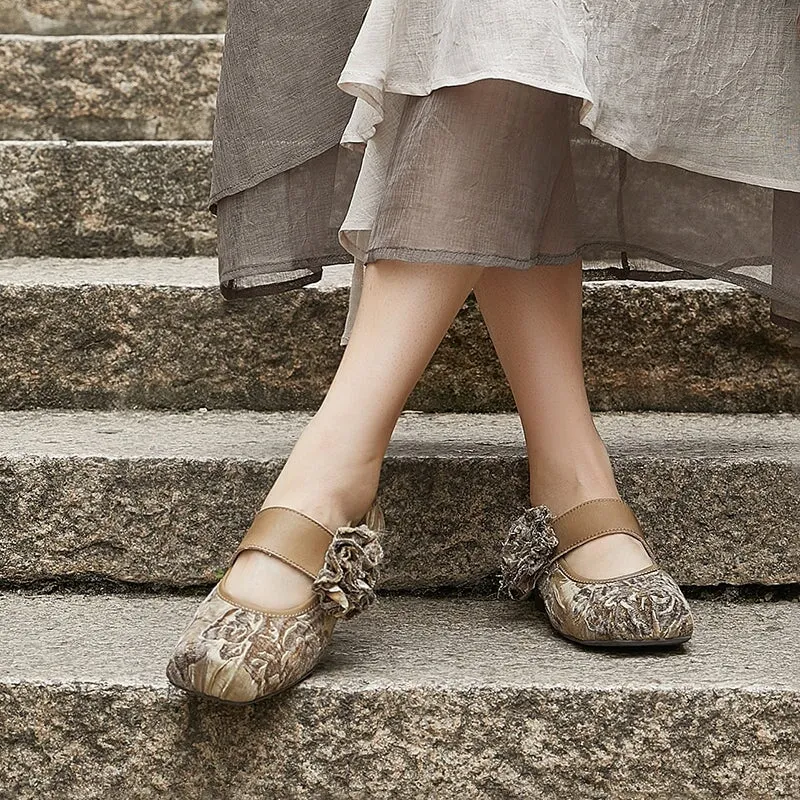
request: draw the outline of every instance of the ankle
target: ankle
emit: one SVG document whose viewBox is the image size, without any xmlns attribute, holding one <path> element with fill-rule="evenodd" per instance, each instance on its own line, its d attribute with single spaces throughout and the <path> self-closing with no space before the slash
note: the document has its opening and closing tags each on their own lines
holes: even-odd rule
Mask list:
<svg viewBox="0 0 800 800">
<path fill-rule="evenodd" d="M 285 505 L 306 514 L 332 530 L 349 523 L 356 524 L 365 514 L 377 492 L 383 459 L 383 454 L 364 453 L 357 447 L 349 447 L 347 441 L 341 435 L 324 443 L 312 436 L 304 433 L 296 444 L 279 475 L 267 494 L 262 506 Z"/>
<path fill-rule="evenodd" d="M 583 502 L 601 498 L 616 498 L 620 497 L 610 460 L 603 446 L 602 452 L 587 453 L 578 461 L 566 462 L 532 463 L 530 471 L 530 498 L 532 505 L 546 505 L 555 516 Z"/>
<path fill-rule="evenodd" d="M 621 498 L 614 482 L 608 483 L 599 482 L 593 483 L 564 483 L 548 487 L 539 485 L 531 486 L 530 497 L 531 505 L 544 505 L 549 508 L 553 516 L 557 516 L 582 503 L 592 500 L 606 498 Z"/>
<path fill-rule="evenodd" d="M 369 425 L 365 418 L 360 419 L 325 413 L 320 410 L 310 421 L 298 439 L 292 453 L 312 458 L 315 462 L 335 459 L 338 463 L 369 464 L 382 463 L 391 435 L 392 427 L 385 429 Z"/>
</svg>

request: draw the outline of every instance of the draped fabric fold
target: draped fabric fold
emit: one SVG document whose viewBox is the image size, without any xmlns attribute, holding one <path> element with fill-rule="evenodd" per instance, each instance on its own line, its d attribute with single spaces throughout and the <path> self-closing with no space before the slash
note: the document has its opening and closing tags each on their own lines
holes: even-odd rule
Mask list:
<svg viewBox="0 0 800 800">
<path fill-rule="evenodd" d="M 219 199 L 255 186 L 259 182 L 306 163 L 337 145 L 354 105 L 354 99 L 337 88 L 337 80 L 367 10 L 370 0 L 294 0 L 288 3 L 265 3 L 258 0 L 229 0 L 212 146 L 212 177 L 209 204 L 213 212 Z M 333 164 L 318 162 L 310 169 L 319 173 L 321 191 L 327 186 L 323 176 Z"/>
</svg>

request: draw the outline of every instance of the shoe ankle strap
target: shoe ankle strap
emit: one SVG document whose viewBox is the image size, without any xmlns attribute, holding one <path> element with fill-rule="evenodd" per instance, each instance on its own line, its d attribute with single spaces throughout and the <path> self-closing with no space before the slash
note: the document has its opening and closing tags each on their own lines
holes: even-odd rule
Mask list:
<svg viewBox="0 0 800 800">
<path fill-rule="evenodd" d="M 623 500 L 616 498 L 601 498 L 584 502 L 561 514 L 550 522 L 558 540 L 558 546 L 551 560 L 555 560 L 588 541 L 612 534 L 622 533 L 632 536 L 641 542 L 651 558 L 655 559 L 650 547 L 644 536 L 639 523 L 633 511 Z"/>
<path fill-rule="evenodd" d="M 256 550 L 275 557 L 296 568 L 311 578 L 315 578 L 323 566 L 325 555 L 334 535 L 328 528 L 302 513 L 288 507 L 278 506 L 269 506 L 257 512 L 241 543 L 231 558 L 229 564 L 231 566 L 240 553 L 247 550 Z"/>
</svg>

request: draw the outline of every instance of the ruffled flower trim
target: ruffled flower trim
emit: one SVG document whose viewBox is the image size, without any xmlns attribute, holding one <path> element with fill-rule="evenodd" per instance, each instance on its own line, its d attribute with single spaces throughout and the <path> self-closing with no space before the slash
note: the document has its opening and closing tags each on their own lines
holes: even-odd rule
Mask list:
<svg viewBox="0 0 800 800">
<path fill-rule="evenodd" d="M 338 528 L 326 552 L 324 563 L 313 584 L 313 588 L 321 597 L 321 608 L 336 617 L 349 618 L 363 611 L 377 599 L 374 588 L 379 576 L 379 567 L 384 555 L 378 533 L 364 524 L 353 527 L 344 526 Z"/>
<path fill-rule="evenodd" d="M 502 546 L 499 595 L 506 594 L 515 599 L 523 599 L 530 595 L 543 571 L 550 562 L 558 546 L 558 540 L 551 525 L 552 515 L 546 506 L 541 505 L 526 509 L 514 522 Z"/>
</svg>

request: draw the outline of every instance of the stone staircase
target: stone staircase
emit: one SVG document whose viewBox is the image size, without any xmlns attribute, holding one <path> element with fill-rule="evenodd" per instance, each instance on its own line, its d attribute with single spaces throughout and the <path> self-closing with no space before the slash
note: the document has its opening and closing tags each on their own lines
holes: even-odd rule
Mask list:
<svg viewBox="0 0 800 800">
<path fill-rule="evenodd" d="M 0 797 L 57 800 L 99 798 L 293 798 L 714 799 L 800 798 L 800 352 L 768 320 L 768 304 L 747 292 L 711 281 L 589 281 L 585 293 L 585 361 L 590 398 L 627 500 L 634 506 L 662 561 L 693 597 L 698 632 L 682 652 L 629 655 L 586 652 L 556 637 L 534 605 L 495 600 L 497 559 L 504 528 L 525 503 L 526 464 L 520 423 L 474 303 L 467 301 L 401 416 L 385 462 L 381 484 L 389 529 L 381 602 L 374 610 L 338 628 L 333 648 L 313 676 L 277 700 L 239 710 L 189 698 L 168 686 L 163 671 L 171 646 L 201 595 L 215 580 L 336 369 L 347 303 L 348 265 L 328 269 L 322 283 L 273 297 L 226 304 L 217 290 L 213 217 L 206 211 L 214 98 L 225 10 L 219 0 L 165 1 L 155 8 L 135 0 L 0 0 L 0 443 L 0 760 Z"/>
</svg>

